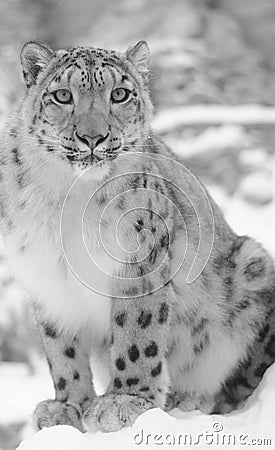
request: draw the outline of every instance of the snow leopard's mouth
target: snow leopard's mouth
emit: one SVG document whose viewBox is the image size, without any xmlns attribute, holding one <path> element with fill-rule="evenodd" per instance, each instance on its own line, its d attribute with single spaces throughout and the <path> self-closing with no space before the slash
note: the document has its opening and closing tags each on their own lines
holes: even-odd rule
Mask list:
<svg viewBox="0 0 275 450">
<path fill-rule="evenodd" d="M 93 165 L 99 163 L 103 163 L 106 161 L 111 161 L 116 158 L 117 154 L 121 147 L 121 145 L 115 148 L 109 148 L 110 142 L 110 136 L 109 134 L 102 139 L 101 139 L 99 143 L 93 147 L 89 147 L 88 142 L 83 141 L 78 135 L 75 131 L 74 137 L 77 149 L 74 155 L 70 158 L 71 161 L 82 162 L 86 165 Z"/>
<path fill-rule="evenodd" d="M 106 161 L 111 161 L 116 158 L 117 154 L 115 154 L 111 155 L 111 154 L 100 157 L 92 154 L 91 155 L 85 156 L 82 158 L 78 158 L 77 161 L 82 162 L 84 162 L 92 164 L 103 163 Z"/>
</svg>

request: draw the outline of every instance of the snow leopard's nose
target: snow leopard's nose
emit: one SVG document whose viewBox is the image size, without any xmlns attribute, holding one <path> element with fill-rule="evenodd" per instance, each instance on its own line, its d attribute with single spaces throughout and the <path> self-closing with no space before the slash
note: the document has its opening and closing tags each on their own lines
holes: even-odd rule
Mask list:
<svg viewBox="0 0 275 450">
<path fill-rule="evenodd" d="M 108 138 L 109 134 L 109 132 L 104 136 L 100 134 L 99 134 L 95 136 L 90 136 L 86 134 L 84 135 L 80 135 L 76 132 L 75 134 L 80 141 L 86 145 L 93 151 L 95 147 L 102 143 Z"/>
</svg>

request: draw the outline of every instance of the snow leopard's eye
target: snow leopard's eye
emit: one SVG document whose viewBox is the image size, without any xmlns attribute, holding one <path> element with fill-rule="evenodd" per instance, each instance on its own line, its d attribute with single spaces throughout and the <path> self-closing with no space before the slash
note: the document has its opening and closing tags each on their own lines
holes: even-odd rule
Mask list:
<svg viewBox="0 0 275 450">
<path fill-rule="evenodd" d="M 120 103 L 124 102 L 128 99 L 131 92 L 129 89 L 123 88 L 117 88 L 113 90 L 111 94 L 111 98 L 114 103 Z"/>
<path fill-rule="evenodd" d="M 70 91 L 65 89 L 59 89 L 52 93 L 53 98 L 57 103 L 62 104 L 67 104 L 71 103 L 72 99 L 72 95 Z"/>
</svg>

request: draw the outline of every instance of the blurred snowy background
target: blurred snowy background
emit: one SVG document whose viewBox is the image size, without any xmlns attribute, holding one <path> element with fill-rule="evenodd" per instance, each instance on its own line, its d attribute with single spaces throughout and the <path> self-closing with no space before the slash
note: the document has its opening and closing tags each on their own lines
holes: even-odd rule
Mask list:
<svg viewBox="0 0 275 450">
<path fill-rule="evenodd" d="M 187 165 L 201 178 L 223 210 L 230 224 L 240 233 L 249 234 L 262 241 L 275 257 L 275 210 L 274 206 L 275 182 L 275 0 L 62 0 L 0 0 L 0 126 L 23 90 L 19 62 L 20 49 L 25 41 L 35 39 L 47 42 L 54 48 L 79 45 L 104 46 L 123 50 L 140 39 L 148 40 L 152 53 L 152 96 L 156 109 L 154 128 L 185 160 Z M 35 335 L 32 318 L 23 302 L 25 294 L 13 278 L 5 259 L 4 249 L 1 244 L 0 262 L 0 450 L 13 450 L 26 432 L 25 425 L 36 402 L 52 394 L 50 379 L 39 355 L 39 344 Z"/>
</svg>

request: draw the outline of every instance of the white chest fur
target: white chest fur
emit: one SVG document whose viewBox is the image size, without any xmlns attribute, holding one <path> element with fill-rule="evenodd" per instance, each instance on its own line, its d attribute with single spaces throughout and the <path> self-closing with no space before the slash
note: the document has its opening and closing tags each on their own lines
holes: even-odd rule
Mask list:
<svg viewBox="0 0 275 450">
<path fill-rule="evenodd" d="M 62 225 L 62 231 L 60 235 L 60 226 L 59 215 L 46 217 L 42 226 L 38 226 L 35 220 L 29 222 L 29 229 L 22 231 L 21 236 L 27 234 L 27 240 L 28 244 L 24 252 L 18 253 L 18 238 L 11 237 L 8 245 L 16 274 L 37 301 L 42 305 L 48 320 L 56 321 L 58 326 L 75 333 L 82 328 L 89 328 L 94 338 L 100 341 L 108 334 L 111 302 L 111 288 L 112 276 L 118 268 L 118 263 L 106 253 L 98 236 L 98 228 L 95 220 L 96 214 L 92 214 L 91 220 L 88 220 L 86 231 L 83 235 L 81 216 L 74 210 L 72 214 L 68 215 Z M 104 239 L 108 239 L 108 233 L 105 232 Z"/>
</svg>

